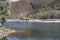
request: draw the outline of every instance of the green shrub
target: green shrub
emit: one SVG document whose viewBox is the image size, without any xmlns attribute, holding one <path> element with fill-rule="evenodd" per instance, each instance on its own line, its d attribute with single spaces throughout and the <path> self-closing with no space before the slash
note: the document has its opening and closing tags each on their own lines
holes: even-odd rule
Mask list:
<svg viewBox="0 0 60 40">
<path fill-rule="evenodd" d="M 3 21 L 4 23 L 8 17 L 9 13 L 8 14 L 9 5 L 9 1 L 7 0 L 0 0 L 0 5 L 1 3 L 0 8 L 0 21 L 3 25 Z"/>
<path fill-rule="evenodd" d="M 39 12 L 34 14 L 34 13 L 27 16 L 33 19 L 60 19 L 60 14 L 59 10 L 50 10 L 52 11 L 47 11 Z"/>
</svg>

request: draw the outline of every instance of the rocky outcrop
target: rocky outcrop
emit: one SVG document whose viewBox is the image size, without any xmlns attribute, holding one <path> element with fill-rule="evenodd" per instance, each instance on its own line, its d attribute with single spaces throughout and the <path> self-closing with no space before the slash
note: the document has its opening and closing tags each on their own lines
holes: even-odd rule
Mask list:
<svg viewBox="0 0 60 40">
<path fill-rule="evenodd" d="M 19 19 L 21 15 L 26 15 L 30 13 L 32 9 L 31 5 L 30 4 L 30 3 L 23 1 L 19 1 L 15 2 L 11 2 L 10 11 L 11 12 L 10 19 Z"/>
</svg>

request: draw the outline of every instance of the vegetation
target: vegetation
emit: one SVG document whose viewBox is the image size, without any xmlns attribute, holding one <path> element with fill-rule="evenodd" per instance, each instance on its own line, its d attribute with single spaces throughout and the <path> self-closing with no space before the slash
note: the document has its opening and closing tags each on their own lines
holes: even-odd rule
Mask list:
<svg viewBox="0 0 60 40">
<path fill-rule="evenodd" d="M 9 5 L 8 0 L 0 0 L 0 22 L 3 24 L 6 20 L 8 18 L 9 12 L 8 14 Z"/>
<path fill-rule="evenodd" d="M 33 1 L 31 0 L 33 2 L 30 3 L 31 7 L 32 5 L 33 11 L 26 15 L 26 16 L 23 16 L 23 20 L 24 18 L 25 17 L 28 19 L 60 19 L 60 11 L 59 13 L 60 9 L 60 0 L 52 0 L 54 1 L 50 0 L 51 1 L 47 2 L 48 0 L 43 1 L 44 0 L 35 0 L 35 1 L 34 1 L 34 0 Z M 38 4 L 34 4 L 37 2 L 34 2 L 36 1 L 38 2 Z M 41 2 L 39 3 L 38 1 L 42 1 L 42 3 Z M 37 12 L 36 13 L 36 11 L 37 11 Z"/>
<path fill-rule="evenodd" d="M 38 12 L 39 13 L 27 15 L 27 17 L 35 19 L 60 19 L 60 11 L 56 10 L 52 10 L 50 11 Z"/>
</svg>

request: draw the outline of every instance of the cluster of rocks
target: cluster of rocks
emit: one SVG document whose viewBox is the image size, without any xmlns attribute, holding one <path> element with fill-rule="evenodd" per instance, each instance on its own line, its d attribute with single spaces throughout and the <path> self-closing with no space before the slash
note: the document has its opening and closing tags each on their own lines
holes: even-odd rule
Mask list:
<svg viewBox="0 0 60 40">
<path fill-rule="evenodd" d="M 16 31 L 14 30 L 6 29 L 9 31 L 5 31 L 1 30 L 0 33 L 0 39 L 6 36 L 9 36 L 7 35 Z"/>
</svg>

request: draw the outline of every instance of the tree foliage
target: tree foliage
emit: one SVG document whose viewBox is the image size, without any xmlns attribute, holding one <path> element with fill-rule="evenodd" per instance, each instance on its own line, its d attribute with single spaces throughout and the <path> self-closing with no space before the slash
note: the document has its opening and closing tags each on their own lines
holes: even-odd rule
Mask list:
<svg viewBox="0 0 60 40">
<path fill-rule="evenodd" d="M 8 0 L 0 0 L 0 22 L 5 22 L 9 14 L 8 12 L 9 8 L 9 4 Z"/>
</svg>

